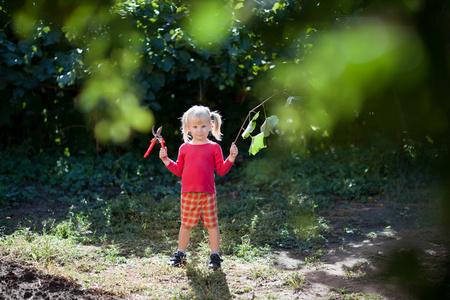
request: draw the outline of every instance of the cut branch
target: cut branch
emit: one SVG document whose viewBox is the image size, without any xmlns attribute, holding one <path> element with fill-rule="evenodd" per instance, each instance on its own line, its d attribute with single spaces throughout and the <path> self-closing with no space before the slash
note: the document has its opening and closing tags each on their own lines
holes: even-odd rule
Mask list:
<svg viewBox="0 0 450 300">
<path fill-rule="evenodd" d="M 248 112 L 247 116 L 242 125 L 238 133 L 234 142 L 235 143 L 236 143 L 240 135 L 242 130 L 244 129 L 245 125 L 245 124 L 250 117 L 251 113 L 254 113 L 256 109 L 257 109 L 263 105 L 269 100 L 276 95 L 284 91 L 284 90 L 277 92 L 272 95 L 266 99 L 258 105 Z"/>
</svg>

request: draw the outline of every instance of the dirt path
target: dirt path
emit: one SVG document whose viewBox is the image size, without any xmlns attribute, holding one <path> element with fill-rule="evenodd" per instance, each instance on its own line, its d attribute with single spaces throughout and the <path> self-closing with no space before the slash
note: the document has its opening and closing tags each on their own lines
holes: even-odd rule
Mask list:
<svg viewBox="0 0 450 300">
<path fill-rule="evenodd" d="M 286 251 L 280 252 L 277 262 L 277 267 L 281 269 L 296 270 L 305 275 L 306 281 L 305 287 L 299 294 L 299 299 L 310 299 L 313 294 L 315 299 L 329 299 L 332 295 L 337 296 L 350 293 L 355 294 L 376 295 L 380 296 L 380 299 L 406 299 L 407 297 L 405 292 L 399 288 L 397 284 L 382 279 L 376 276 L 386 268 L 389 261 L 389 256 L 399 249 L 399 244 L 402 239 L 401 234 L 406 236 L 409 234 L 405 232 L 399 233 L 394 237 L 386 237 L 381 235 L 376 238 L 346 243 L 340 246 L 325 250 L 325 253 L 317 261 L 305 262 L 305 257 L 292 255 Z M 435 253 L 442 253 L 444 250 L 439 246 L 429 244 L 428 251 Z M 365 299 L 362 295 L 360 299 Z"/>
<path fill-rule="evenodd" d="M 447 299 L 449 289 L 448 282 L 444 284 L 444 292 L 448 293 L 442 298 L 436 298 L 432 295 L 448 270 L 444 268 L 448 255 L 447 243 L 439 228 L 433 227 L 430 223 L 424 227 L 418 220 L 418 216 L 422 215 L 427 206 L 410 204 L 402 208 L 393 209 L 385 202 L 381 201 L 369 204 L 355 203 L 347 203 L 347 208 L 334 210 L 332 227 L 338 231 L 352 231 L 356 229 L 346 227 L 351 219 L 358 224 L 358 236 L 343 238 L 342 242 L 330 244 L 316 260 L 300 255 L 296 255 L 289 251 L 280 251 L 276 262 L 277 268 L 302 272 L 306 279 L 306 286 L 298 295 L 298 299 L 341 299 L 347 294 L 352 294 L 355 298 L 344 299 Z M 352 217 L 348 216 L 348 212 L 352 212 Z"/>
</svg>

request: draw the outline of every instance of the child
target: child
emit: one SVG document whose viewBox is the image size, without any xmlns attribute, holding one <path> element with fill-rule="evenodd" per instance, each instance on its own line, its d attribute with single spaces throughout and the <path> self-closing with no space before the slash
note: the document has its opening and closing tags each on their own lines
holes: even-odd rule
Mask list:
<svg viewBox="0 0 450 300">
<path fill-rule="evenodd" d="M 178 251 L 170 261 L 169 265 L 179 267 L 186 264 L 186 251 L 192 228 L 196 227 L 200 218 L 208 230 L 211 252 L 209 264 L 210 268 L 215 269 L 220 268 L 222 260 L 219 255 L 219 247 L 220 233 L 218 225 L 216 195 L 214 179 L 214 171 L 221 176 L 227 174 L 233 164 L 238 153 L 238 149 L 234 143 L 231 145 L 229 157 L 224 161 L 221 147 L 208 139 L 210 132 L 220 142 L 222 134 L 220 130 L 222 121 L 220 114 L 216 111 L 211 113 L 209 108 L 202 106 L 193 106 L 183 114 L 181 128 L 184 142 L 179 149 L 177 163 L 167 157 L 167 150 L 161 147 L 159 156 L 169 170 L 181 179 L 181 217 L 182 223 L 179 233 Z"/>
</svg>

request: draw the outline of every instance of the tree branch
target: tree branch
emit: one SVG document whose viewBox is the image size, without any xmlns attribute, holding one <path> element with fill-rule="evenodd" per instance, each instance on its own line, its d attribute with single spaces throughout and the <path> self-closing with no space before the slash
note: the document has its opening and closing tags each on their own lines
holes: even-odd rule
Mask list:
<svg viewBox="0 0 450 300">
<path fill-rule="evenodd" d="M 284 90 L 277 92 L 272 95 L 266 99 L 258 105 L 248 112 L 248 114 L 241 127 L 238 133 L 234 142 L 235 143 L 236 143 L 241 133 L 241 132 L 244 128 L 246 122 L 249 118 L 252 112 L 254 113 L 256 109 L 257 109 L 263 105 L 269 100 L 276 95 L 280 93 L 286 91 Z"/>
</svg>

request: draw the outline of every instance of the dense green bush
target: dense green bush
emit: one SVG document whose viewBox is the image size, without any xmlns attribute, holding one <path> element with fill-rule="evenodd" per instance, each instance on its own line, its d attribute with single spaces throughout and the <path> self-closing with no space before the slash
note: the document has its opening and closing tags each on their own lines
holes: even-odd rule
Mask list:
<svg viewBox="0 0 450 300">
<path fill-rule="evenodd" d="M 243 171 L 244 178 L 249 179 L 252 183 L 273 190 L 281 190 L 296 194 L 300 198 L 308 198 L 322 207 L 332 205 L 336 199 L 359 200 L 366 201 L 369 197 L 395 191 L 399 189 L 415 189 L 423 186 L 433 176 L 433 158 L 424 161 L 422 155 L 414 156 L 407 154 L 401 155 L 393 143 L 379 142 L 365 147 L 353 145 L 345 146 L 327 146 L 319 149 L 313 148 L 288 155 L 284 153 L 280 155 L 279 148 L 273 151 L 269 149 L 262 158 L 250 160 Z"/>
<path fill-rule="evenodd" d="M 153 189 L 155 181 L 158 185 L 163 181 L 170 185 L 174 185 L 174 178 L 165 172 L 160 161 L 153 158 L 143 159 L 141 155 L 129 153 L 116 157 L 108 153 L 100 157 L 90 156 L 76 156 L 39 153 L 30 157 L 18 156 L 12 153 L 1 152 L 2 166 L 0 174 L 0 199 L 3 205 L 19 206 L 22 201 L 34 202 L 46 199 L 53 201 L 78 201 L 82 199 L 90 200 L 100 198 L 117 196 L 123 194 L 137 193 L 141 194 L 162 192 L 160 188 Z"/>
</svg>

